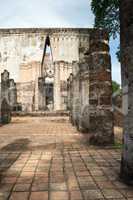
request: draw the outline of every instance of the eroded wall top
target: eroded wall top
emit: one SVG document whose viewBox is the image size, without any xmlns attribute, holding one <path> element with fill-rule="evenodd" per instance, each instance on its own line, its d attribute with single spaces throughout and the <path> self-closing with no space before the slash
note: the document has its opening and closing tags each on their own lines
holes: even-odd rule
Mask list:
<svg viewBox="0 0 133 200">
<path fill-rule="evenodd" d="M 83 29 L 67 28 L 59 29 L 61 28 L 45 29 L 37 29 L 35 28 L 25 29 L 21 28 L 23 29 L 0 29 L 0 62 L 1 70 L 6 69 L 10 71 L 18 69 L 20 69 L 20 66 L 27 65 L 28 68 L 28 63 L 32 63 L 39 62 L 41 63 L 42 59 L 46 36 L 49 35 L 52 49 L 53 57 L 53 61 L 63 61 L 71 63 L 73 61 L 79 61 L 79 46 L 83 46 L 87 44 L 88 44 L 89 39 L 89 35 L 91 31 L 91 29 Z"/>
</svg>

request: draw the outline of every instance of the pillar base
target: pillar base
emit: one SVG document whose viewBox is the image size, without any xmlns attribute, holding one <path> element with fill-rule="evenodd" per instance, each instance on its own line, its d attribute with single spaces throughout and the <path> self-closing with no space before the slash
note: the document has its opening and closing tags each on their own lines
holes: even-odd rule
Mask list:
<svg viewBox="0 0 133 200">
<path fill-rule="evenodd" d="M 103 138 L 103 134 L 98 132 L 99 133 L 95 133 L 93 134 L 92 132 L 92 136 L 91 134 L 89 141 L 90 145 L 105 146 L 113 145 L 114 143 L 114 138 L 111 136 L 107 138 Z"/>
<path fill-rule="evenodd" d="M 114 144 L 114 140 L 113 123 L 113 113 L 108 109 L 104 109 L 104 108 L 102 109 L 96 109 L 89 111 L 91 112 L 89 118 L 90 118 L 90 122 L 89 133 L 91 134 L 90 139 L 90 144 L 97 145 L 105 146 L 108 145 L 112 145 Z"/>
<path fill-rule="evenodd" d="M 132 169 L 129 165 L 128 167 L 127 161 L 125 161 L 122 157 L 121 164 L 120 175 L 120 179 L 126 184 L 132 186 L 133 186 L 133 167 Z"/>
</svg>

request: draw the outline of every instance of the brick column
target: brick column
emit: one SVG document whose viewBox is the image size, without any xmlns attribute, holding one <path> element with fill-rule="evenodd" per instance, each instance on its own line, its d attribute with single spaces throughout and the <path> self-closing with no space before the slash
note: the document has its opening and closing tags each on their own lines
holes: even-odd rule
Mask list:
<svg viewBox="0 0 133 200">
<path fill-rule="evenodd" d="M 70 120 L 72 124 L 74 124 L 73 119 L 73 77 L 72 73 L 71 73 L 68 80 L 68 108 L 70 111 Z"/>
<path fill-rule="evenodd" d="M 17 105 L 17 91 L 16 84 L 13 79 L 10 79 L 9 82 L 9 98 L 11 109 L 11 111 L 14 107 L 15 106 Z"/>
<path fill-rule="evenodd" d="M 54 68 L 55 72 L 54 79 L 54 110 L 57 111 L 61 109 L 61 97 L 60 82 L 60 62 L 58 61 L 59 62 L 54 62 Z"/>
<path fill-rule="evenodd" d="M 4 124 L 6 124 L 10 122 L 11 120 L 11 109 L 9 95 L 9 89 L 10 85 L 9 72 L 7 70 L 3 70 L 5 71 L 1 74 L 1 122 Z"/>
<path fill-rule="evenodd" d="M 74 94 L 70 96 L 72 96 L 72 119 L 73 125 L 77 125 L 75 126 L 79 127 L 79 114 L 80 104 L 79 106 L 80 98 L 79 89 L 80 81 L 79 83 L 80 79 L 79 64 L 78 62 L 74 61 L 72 64 L 73 68 L 72 66 L 72 72 L 73 76 L 71 76 L 71 80 L 72 78 L 71 82 L 72 86 L 71 87 L 71 93 Z"/>
<path fill-rule="evenodd" d="M 39 96 L 38 85 L 38 78 L 36 78 L 35 83 L 35 111 L 38 111 L 39 109 L 39 99 L 38 94 Z"/>
<path fill-rule="evenodd" d="M 121 177 L 126 183 L 131 184 L 133 185 L 133 1 L 131 0 L 122 0 L 121 3 L 120 15 L 121 27 L 121 59 L 122 77 L 123 97 L 123 102 L 124 122 L 124 137 L 123 142 L 124 140 L 124 146 L 122 155 L 121 170 Z"/>
<path fill-rule="evenodd" d="M 1 84 L 0 87 L 0 127 L 2 124 L 2 119 L 1 106 L 1 102 L 2 104 L 1 99 Z"/>
<path fill-rule="evenodd" d="M 88 132 L 89 126 L 89 77 L 90 79 L 89 73 L 88 60 L 88 56 L 85 56 L 85 54 L 82 60 L 80 60 L 79 68 L 80 72 L 79 81 L 79 103 L 80 107 L 79 112 L 79 118 L 78 129 L 83 132 Z"/>
<path fill-rule="evenodd" d="M 39 95 L 38 102 L 38 106 L 39 110 L 44 111 L 46 106 L 45 91 L 45 78 L 41 77 L 39 78 L 38 79 L 38 97 Z"/>
<path fill-rule="evenodd" d="M 108 35 L 105 31 L 101 30 L 93 30 L 90 37 L 90 49 L 89 54 L 90 52 L 88 63 L 89 61 L 89 77 L 90 75 L 89 82 L 89 116 L 90 120 L 89 125 L 89 130 L 92 134 L 92 136 L 90 140 L 90 143 L 98 145 L 106 145 L 114 143 L 113 124 L 112 102 L 112 91 L 111 70 L 111 61 L 109 53 L 108 39 Z"/>
</svg>

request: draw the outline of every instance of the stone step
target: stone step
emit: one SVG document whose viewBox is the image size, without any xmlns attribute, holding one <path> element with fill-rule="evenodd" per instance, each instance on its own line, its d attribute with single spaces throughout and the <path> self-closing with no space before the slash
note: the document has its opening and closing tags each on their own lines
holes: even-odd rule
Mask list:
<svg viewBox="0 0 133 200">
<path fill-rule="evenodd" d="M 46 111 L 42 112 L 38 111 L 36 112 L 29 112 L 31 113 L 23 112 L 12 112 L 12 116 L 14 117 L 17 116 L 22 117 L 20 116 L 24 117 L 22 116 L 38 117 L 43 117 L 41 116 L 48 117 L 58 117 L 56 116 L 61 117 L 65 116 L 68 117 L 69 115 L 69 111 Z"/>
</svg>

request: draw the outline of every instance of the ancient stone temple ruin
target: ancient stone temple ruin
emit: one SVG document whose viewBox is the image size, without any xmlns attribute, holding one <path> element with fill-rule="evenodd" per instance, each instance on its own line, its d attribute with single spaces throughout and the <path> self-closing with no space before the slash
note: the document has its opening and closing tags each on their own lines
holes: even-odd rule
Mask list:
<svg viewBox="0 0 133 200">
<path fill-rule="evenodd" d="M 83 28 L 79 29 L 69 28 L 59 29 L 54 28 L 52 29 L 8 29 L 0 30 L 0 46 L 2 47 L 0 53 L 1 58 L 0 63 L 3 68 L 9 68 L 19 67 L 19 78 L 17 84 L 17 101 L 22 107 L 22 111 L 26 113 L 37 112 L 43 112 L 47 111 L 52 112 L 65 111 L 70 110 L 70 117 L 73 124 L 76 125 L 79 130 L 90 132 L 93 136 L 91 139 L 92 143 L 103 144 L 108 144 L 113 142 L 113 123 L 111 107 L 112 102 L 111 101 L 112 90 L 111 79 L 111 65 L 108 42 L 108 35 L 104 30 L 86 29 Z"/>
<path fill-rule="evenodd" d="M 69 29 L 10 29 L 0 30 L 0 46 L 2 47 L 0 52 L 1 60 L 1 65 L 3 69 L 8 68 L 12 68 L 19 67 L 19 77 L 17 83 L 17 90 L 18 102 L 22 104 L 22 109 L 24 112 L 28 112 L 48 110 L 55 110 L 53 111 L 66 110 L 67 108 L 67 80 L 72 72 L 72 68 L 73 62 L 79 62 L 79 49 L 84 47 L 88 45 L 91 29 Z M 49 51 L 46 50 L 47 46 L 51 50 Z"/>
<path fill-rule="evenodd" d="M 79 46 L 84 46 L 89 39 L 89 34 L 90 30 L 86 29 L 7 29 L 3 30 L 0 30 L 0 40 L 1 52 L 0 51 L 1 59 L 1 64 L 3 69 L 8 68 L 12 68 L 19 67 L 19 77 L 17 83 L 17 91 L 18 101 L 22 106 L 22 111 L 26 112 L 41 111 L 49 110 L 58 111 L 67 109 L 67 80 L 69 76 L 72 71 L 72 61 L 79 61 Z M 47 47 L 49 49 L 47 52 Z"/>
</svg>

